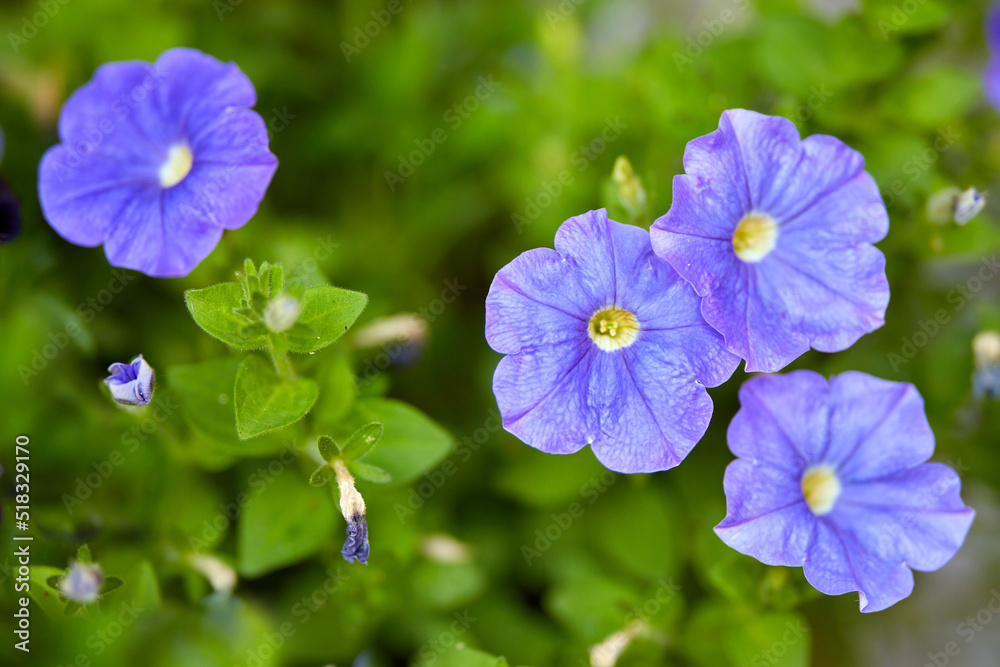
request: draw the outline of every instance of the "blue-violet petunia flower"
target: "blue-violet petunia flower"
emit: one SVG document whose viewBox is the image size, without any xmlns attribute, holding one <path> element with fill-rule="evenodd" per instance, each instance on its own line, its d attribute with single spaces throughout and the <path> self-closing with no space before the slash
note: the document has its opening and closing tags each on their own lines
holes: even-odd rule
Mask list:
<svg viewBox="0 0 1000 667">
<path fill-rule="evenodd" d="M 366 506 L 362 496 L 356 489 L 353 477 L 342 460 L 336 458 L 333 463 L 337 479 L 340 498 L 339 505 L 343 516 L 347 522 L 347 536 L 342 551 L 342 557 L 349 562 L 357 561 L 366 565 L 369 555 L 369 547 L 368 530 L 366 520 Z"/>
<path fill-rule="evenodd" d="M 269 149 L 265 122 L 251 107 L 257 102 L 255 88 L 234 63 L 226 64 L 196 50 L 176 47 L 163 53 L 154 65 L 143 61 L 113 62 L 99 67 L 92 80 L 71 94 L 60 114 L 59 133 L 62 143 L 48 150 L 39 167 L 39 193 L 44 215 L 52 227 L 69 242 L 86 247 L 103 244 L 110 264 L 159 277 L 185 276 L 215 248 L 225 230 L 240 228 L 255 214 L 278 163 Z"/>
<path fill-rule="evenodd" d="M 72 601 L 82 604 L 87 604 L 95 601 L 100 597 L 100 593 L 104 579 L 101 568 L 95 563 L 72 562 L 69 572 L 59 581 L 60 592 Z"/>
<path fill-rule="evenodd" d="M 934 437 L 925 415 L 922 398 L 912 385 L 883 380 L 858 372 L 847 372 L 827 380 L 813 371 L 801 370 L 786 374 L 754 377 L 743 384 L 739 392 L 741 407 L 728 428 L 728 443 L 736 458 L 725 471 L 724 485 L 728 507 L 726 517 L 714 530 L 727 545 L 768 565 L 803 567 L 806 579 L 818 590 L 831 596 L 858 590 L 862 612 L 880 611 L 909 596 L 914 584 L 911 570 L 934 571 L 945 565 L 962 545 L 975 513 L 961 501 L 959 474 L 942 463 L 925 463 L 934 452 Z"/>
<path fill-rule="evenodd" d="M 149 404 L 152 399 L 155 377 L 154 370 L 140 354 L 128 364 L 120 363 L 112 363 L 108 369 L 110 376 L 104 379 L 115 401 L 122 404 L 136 406 L 143 406 Z"/>
<path fill-rule="evenodd" d="M 888 232 L 888 216 L 874 180 L 864 169 L 864 157 L 835 138 L 818 134 L 801 140 L 792 121 L 744 110 L 729 110 L 722 114 L 718 130 L 688 142 L 684 157 L 685 174 L 674 177 L 671 210 L 654 222 L 651 231 L 652 246 L 703 296 L 701 308 L 704 318 L 724 336 L 729 349 L 746 359 L 746 371 L 778 371 L 811 347 L 824 352 L 840 351 L 883 324 L 889 293 L 882 253 L 872 245 Z"/>
<path fill-rule="evenodd" d="M 987 13 L 985 24 L 985 30 L 986 42 L 990 52 L 990 56 L 983 74 L 983 83 L 987 99 L 996 107 L 1000 109 L 1000 2 L 995 2 Z"/>
<path fill-rule="evenodd" d="M 697 293 L 668 264 L 653 253 L 646 230 L 612 221 L 603 209 L 565 220 L 555 235 L 555 250 L 540 248 L 525 252 L 497 272 L 486 301 L 486 337 L 493 350 L 505 355 L 495 371 L 493 386 L 505 429 L 533 447 L 552 454 L 570 454 L 589 444 L 598 460 L 609 469 L 627 473 L 660 471 L 677 466 L 705 433 L 714 407 L 706 389 L 723 383 L 734 371 L 740 359 L 726 350 L 722 337 L 701 317 Z"/>
</svg>

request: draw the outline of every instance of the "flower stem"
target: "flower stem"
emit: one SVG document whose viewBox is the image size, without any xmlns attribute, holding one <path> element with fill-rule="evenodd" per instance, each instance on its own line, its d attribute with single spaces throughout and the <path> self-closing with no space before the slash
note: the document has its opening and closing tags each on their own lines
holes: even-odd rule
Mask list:
<svg viewBox="0 0 1000 667">
<path fill-rule="evenodd" d="M 293 379 L 294 375 L 287 356 L 287 340 L 284 334 L 271 334 L 268 339 L 269 342 L 268 349 L 277 374 L 284 379 Z"/>
</svg>

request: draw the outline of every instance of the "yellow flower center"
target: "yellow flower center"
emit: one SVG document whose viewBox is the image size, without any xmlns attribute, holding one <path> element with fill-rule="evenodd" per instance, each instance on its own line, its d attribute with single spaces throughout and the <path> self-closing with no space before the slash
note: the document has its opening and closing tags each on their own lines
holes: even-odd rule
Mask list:
<svg viewBox="0 0 1000 667">
<path fill-rule="evenodd" d="M 633 344 L 637 338 L 640 327 L 635 315 L 629 311 L 616 308 L 609 308 L 596 312 L 591 319 L 588 326 L 588 333 L 596 345 L 602 350 L 608 352 L 619 350 Z"/>
<path fill-rule="evenodd" d="M 159 174 L 161 186 L 166 189 L 172 188 L 179 183 L 187 176 L 191 169 L 193 162 L 193 157 L 190 148 L 185 144 L 176 144 L 170 148 L 166 162 L 161 166 Z"/>
<path fill-rule="evenodd" d="M 826 464 L 819 464 L 808 469 L 802 477 L 801 486 L 806 501 L 814 515 L 821 516 L 831 512 L 842 489 L 840 481 L 832 467 Z"/>
<path fill-rule="evenodd" d="M 778 235 L 778 227 L 776 221 L 767 214 L 753 212 L 746 215 L 737 226 L 733 236 L 733 246 L 737 255 L 742 261 L 750 263 L 759 262 L 771 252 L 775 246 Z"/>
</svg>

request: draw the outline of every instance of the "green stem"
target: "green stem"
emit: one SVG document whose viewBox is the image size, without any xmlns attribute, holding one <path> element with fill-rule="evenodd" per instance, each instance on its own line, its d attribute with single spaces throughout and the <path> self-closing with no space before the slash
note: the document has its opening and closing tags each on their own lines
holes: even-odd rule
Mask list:
<svg viewBox="0 0 1000 667">
<path fill-rule="evenodd" d="M 269 342 L 268 349 L 277 374 L 284 379 L 293 379 L 294 375 L 287 356 L 287 337 L 282 333 L 277 334 L 271 334 L 268 339 Z"/>
</svg>

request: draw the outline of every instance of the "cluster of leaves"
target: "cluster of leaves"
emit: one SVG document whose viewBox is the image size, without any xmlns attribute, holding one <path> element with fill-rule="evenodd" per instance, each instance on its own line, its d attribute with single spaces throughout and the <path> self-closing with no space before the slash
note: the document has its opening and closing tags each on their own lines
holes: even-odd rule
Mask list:
<svg viewBox="0 0 1000 667">
<path fill-rule="evenodd" d="M 251 259 L 247 259 L 238 283 L 223 283 L 185 293 L 185 302 L 195 322 L 211 335 L 239 351 L 267 349 L 272 365 L 255 355 L 247 355 L 237 370 L 234 389 L 236 428 L 241 439 L 249 439 L 293 424 L 305 416 L 319 398 L 319 387 L 314 380 L 295 377 L 287 358 L 287 353 L 312 354 L 335 342 L 358 317 L 369 300 L 365 294 L 329 286 L 314 286 L 302 291 L 300 282 L 290 286 L 287 295 L 301 304 L 301 313 L 288 331 L 271 331 L 264 319 L 264 312 L 268 305 L 285 296 L 283 265 L 262 263 L 259 272 Z"/>
</svg>

